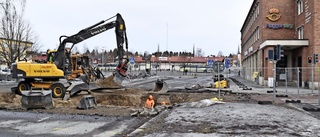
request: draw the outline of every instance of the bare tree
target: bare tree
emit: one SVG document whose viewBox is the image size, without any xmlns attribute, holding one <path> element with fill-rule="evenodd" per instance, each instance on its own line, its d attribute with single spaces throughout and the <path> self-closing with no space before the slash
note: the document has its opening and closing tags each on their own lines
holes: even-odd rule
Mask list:
<svg viewBox="0 0 320 137">
<path fill-rule="evenodd" d="M 223 52 L 221 51 L 219 51 L 217 55 L 219 57 L 223 57 Z"/>
<path fill-rule="evenodd" d="M 84 43 L 83 46 L 82 53 L 86 53 L 89 49 L 86 43 Z"/>
<path fill-rule="evenodd" d="M 191 58 L 186 55 L 181 55 L 183 56 L 179 56 L 179 59 L 181 63 L 180 65 L 180 69 L 181 67 L 184 75 L 186 71 L 186 69 L 188 66 L 191 60 Z"/>
<path fill-rule="evenodd" d="M 78 47 L 76 46 L 72 49 L 72 53 L 75 54 L 79 54 L 80 53 Z"/>
<path fill-rule="evenodd" d="M 198 57 L 202 57 L 206 54 L 205 53 L 201 48 L 197 48 L 196 52 L 196 56 Z"/>
<path fill-rule="evenodd" d="M 138 56 L 140 54 L 136 51 L 134 55 L 134 56 Z"/>
<path fill-rule="evenodd" d="M 27 53 L 33 53 L 38 52 L 39 48 L 36 42 L 38 37 L 34 33 L 31 26 L 27 21 L 23 19 L 26 2 L 26 0 L 7 0 L 3 3 L 0 3 L 1 8 L 0 12 L 2 16 L 1 15 L 0 30 L 0 56 L 7 64 L 10 67 L 12 63 L 23 58 L 27 58 L 28 57 Z"/>
</svg>

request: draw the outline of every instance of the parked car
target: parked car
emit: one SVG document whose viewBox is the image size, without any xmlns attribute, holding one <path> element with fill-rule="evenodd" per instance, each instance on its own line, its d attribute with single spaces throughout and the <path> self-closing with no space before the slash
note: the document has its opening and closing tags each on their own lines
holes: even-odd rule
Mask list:
<svg viewBox="0 0 320 137">
<path fill-rule="evenodd" d="M 11 81 L 12 79 L 12 74 L 11 69 L 1 69 L 0 72 L 0 80 L 2 80 Z"/>
</svg>

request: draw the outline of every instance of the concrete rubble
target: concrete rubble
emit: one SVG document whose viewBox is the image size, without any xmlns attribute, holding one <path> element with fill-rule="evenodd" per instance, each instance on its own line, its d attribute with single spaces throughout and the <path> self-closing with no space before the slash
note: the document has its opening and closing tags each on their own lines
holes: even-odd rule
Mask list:
<svg viewBox="0 0 320 137">
<path fill-rule="evenodd" d="M 182 104 L 182 107 L 194 107 L 199 108 L 211 106 L 217 104 L 221 104 L 226 103 L 218 100 L 220 99 L 214 98 L 211 99 L 207 99 L 201 100 L 197 102 L 194 102 Z"/>
<path fill-rule="evenodd" d="M 135 112 L 130 115 L 132 116 L 155 116 L 162 112 L 163 111 L 167 111 L 165 110 L 169 109 L 173 107 L 166 105 L 158 105 L 153 108 L 144 108 L 136 110 L 132 110 Z"/>
</svg>

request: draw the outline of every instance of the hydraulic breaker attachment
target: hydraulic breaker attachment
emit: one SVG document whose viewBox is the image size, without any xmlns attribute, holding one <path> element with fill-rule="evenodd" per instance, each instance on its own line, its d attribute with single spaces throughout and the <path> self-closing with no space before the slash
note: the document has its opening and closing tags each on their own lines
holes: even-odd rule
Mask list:
<svg viewBox="0 0 320 137">
<path fill-rule="evenodd" d="M 77 108 L 82 109 L 87 109 L 94 108 L 98 105 L 97 104 L 95 97 L 94 97 L 90 95 L 86 95 L 78 102 L 77 107 Z"/>
<path fill-rule="evenodd" d="M 21 100 L 22 106 L 20 106 L 24 109 L 50 109 L 54 107 L 54 103 L 52 99 L 52 91 L 50 90 L 46 90 L 40 89 L 42 90 L 36 90 L 22 91 L 22 96 Z"/>
<path fill-rule="evenodd" d="M 159 80 L 159 78 L 155 83 L 155 87 L 151 90 L 152 92 L 165 93 L 168 91 L 168 87 L 167 83 L 162 80 L 163 79 Z"/>
</svg>

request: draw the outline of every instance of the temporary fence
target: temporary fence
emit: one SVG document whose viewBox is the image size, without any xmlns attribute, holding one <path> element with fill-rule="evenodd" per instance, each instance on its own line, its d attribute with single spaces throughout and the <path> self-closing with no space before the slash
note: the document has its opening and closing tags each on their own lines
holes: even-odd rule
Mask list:
<svg viewBox="0 0 320 137">
<path fill-rule="evenodd" d="M 320 82 L 320 68 L 318 67 L 277 67 L 276 70 L 276 75 L 274 80 L 274 68 L 272 67 L 258 68 L 252 68 L 242 67 L 240 70 L 239 74 L 240 76 L 257 84 L 265 86 L 273 87 L 273 80 L 277 81 L 275 82 L 276 86 L 294 86 L 312 89 L 318 89 Z"/>
</svg>

